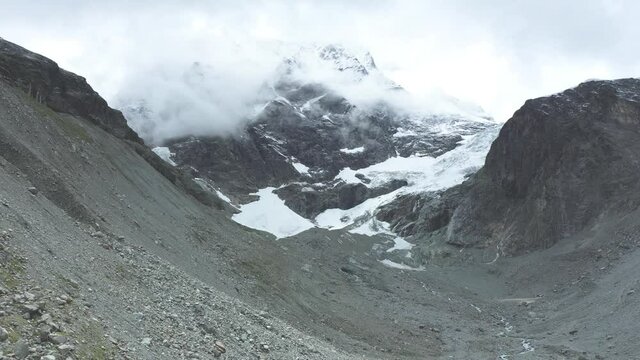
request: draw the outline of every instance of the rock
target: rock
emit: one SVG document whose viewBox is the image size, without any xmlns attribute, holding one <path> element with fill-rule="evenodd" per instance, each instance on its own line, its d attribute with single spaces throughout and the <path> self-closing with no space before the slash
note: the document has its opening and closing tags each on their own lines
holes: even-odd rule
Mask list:
<svg viewBox="0 0 640 360">
<path fill-rule="evenodd" d="M 260 345 L 260 349 L 261 351 L 266 353 L 270 351 L 270 348 L 268 344 L 263 343 L 261 344 Z"/>
<path fill-rule="evenodd" d="M 57 347 L 57 348 L 62 354 L 66 356 L 67 355 L 74 351 L 75 351 L 75 346 L 70 344 L 64 344 Z"/>
<path fill-rule="evenodd" d="M 58 297 L 54 299 L 54 301 L 57 305 L 62 306 L 66 305 L 67 303 L 67 301 L 62 299 Z"/>
<path fill-rule="evenodd" d="M 7 340 L 9 335 L 8 331 L 5 328 L 1 327 L 0 328 L 0 342 L 3 342 Z"/>
<path fill-rule="evenodd" d="M 204 332 L 204 333 L 209 334 L 215 336 L 217 335 L 216 324 L 211 322 L 203 322 L 205 323 L 201 323 L 200 326 Z"/>
<path fill-rule="evenodd" d="M 344 183 L 340 183 L 333 186 L 307 185 L 308 184 L 295 183 L 284 186 L 276 190 L 275 193 L 284 200 L 286 205 L 293 210 L 304 217 L 309 218 L 314 218 L 325 210 L 333 208 L 348 209 L 360 204 L 368 199 L 380 196 L 389 193 L 409 184 L 404 180 L 392 180 L 374 187 L 369 187 L 361 183 L 356 184 Z"/>
<path fill-rule="evenodd" d="M 17 360 L 18 359 L 25 359 L 29 354 L 29 347 L 25 340 L 20 340 L 15 344 L 14 349 L 14 354 Z"/>
<path fill-rule="evenodd" d="M 52 318 L 50 314 L 46 313 L 47 314 L 44 314 L 40 317 L 39 322 L 41 324 L 45 324 L 55 330 L 59 330 L 59 329 L 58 325 L 54 323 Z"/>
<path fill-rule="evenodd" d="M 103 232 L 99 231 L 95 231 L 90 234 L 91 237 L 98 238 L 104 238 L 105 236 L 105 234 Z"/>
<path fill-rule="evenodd" d="M 147 346 L 151 344 L 152 340 L 152 338 L 148 337 L 146 337 L 141 340 L 141 344 Z"/>
<path fill-rule="evenodd" d="M 60 345 L 66 343 L 68 340 L 66 336 L 59 334 L 55 333 L 57 334 L 50 334 L 49 337 L 48 336 L 50 342 L 56 345 Z"/>
<path fill-rule="evenodd" d="M 33 195 L 37 195 L 38 191 L 38 189 L 34 187 L 30 187 L 26 189 Z"/>
<path fill-rule="evenodd" d="M 46 355 L 39 358 L 42 360 L 56 360 L 56 357 L 52 355 Z"/>
<path fill-rule="evenodd" d="M 225 353 L 226 351 L 226 347 L 224 343 L 222 341 L 218 340 L 214 342 L 214 349 L 220 352 L 221 353 Z"/>
<path fill-rule="evenodd" d="M 34 301 L 36 297 L 35 295 L 29 292 L 25 292 L 24 291 L 23 296 L 27 301 Z"/>
<path fill-rule="evenodd" d="M 41 342 L 44 342 L 49 341 L 49 337 L 52 331 L 52 327 L 48 325 L 43 323 L 38 326 L 37 330 L 37 334 Z"/>
<path fill-rule="evenodd" d="M 23 306 L 23 310 L 29 313 L 39 313 L 40 311 L 40 309 L 38 305 L 30 304 L 26 304 L 24 305 Z"/>
</svg>

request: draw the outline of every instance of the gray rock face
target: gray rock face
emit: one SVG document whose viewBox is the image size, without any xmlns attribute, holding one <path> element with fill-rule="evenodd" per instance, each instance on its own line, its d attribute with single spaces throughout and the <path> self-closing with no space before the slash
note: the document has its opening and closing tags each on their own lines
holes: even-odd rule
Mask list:
<svg viewBox="0 0 640 360">
<path fill-rule="evenodd" d="M 135 142 L 142 143 L 142 141 L 134 131 L 128 127 L 126 120 L 120 111 L 110 108 L 105 100 L 100 97 L 87 83 L 84 78 L 62 69 L 54 62 L 47 58 L 29 51 L 6 40 L 0 39 L 0 78 L 22 89 L 37 101 L 45 104 L 56 111 L 84 117 L 92 121 L 97 125 L 118 137 Z"/>
<path fill-rule="evenodd" d="M 640 163 L 636 160 L 640 150 L 640 79 L 622 79 L 613 81 L 591 81 L 556 95 L 527 101 L 504 126 L 486 158 L 485 167 L 465 185 L 468 189 L 448 221 L 446 241 L 456 246 L 499 247 L 504 254 L 515 254 L 550 246 L 560 239 L 583 230 L 599 218 L 628 212 L 640 206 Z M 440 201 L 455 203 L 454 198 L 459 197 L 460 187 L 445 191 Z M 428 211 L 433 202 L 428 201 L 421 211 Z M 421 224 L 426 229 L 431 228 L 426 224 Z"/>
<path fill-rule="evenodd" d="M 407 181 L 403 180 L 393 180 L 379 187 L 371 188 L 361 183 L 353 184 L 338 183 L 332 186 L 304 185 L 306 184 L 293 183 L 275 191 L 278 196 L 284 200 L 287 206 L 302 216 L 309 218 L 314 218 L 325 210 L 334 208 L 345 209 L 349 209 L 371 198 L 386 194 L 407 185 Z"/>
<path fill-rule="evenodd" d="M 21 340 L 14 345 L 14 354 L 15 358 L 20 359 L 26 359 L 29 354 L 29 347 L 28 345 L 25 341 Z"/>
<path fill-rule="evenodd" d="M 404 237 L 416 236 L 440 230 L 448 225 L 455 210 L 466 194 L 468 190 L 468 183 L 455 187 L 445 192 L 434 192 L 404 195 L 397 198 L 391 203 L 383 205 L 376 214 L 377 219 L 389 223 L 393 232 Z"/>
</svg>

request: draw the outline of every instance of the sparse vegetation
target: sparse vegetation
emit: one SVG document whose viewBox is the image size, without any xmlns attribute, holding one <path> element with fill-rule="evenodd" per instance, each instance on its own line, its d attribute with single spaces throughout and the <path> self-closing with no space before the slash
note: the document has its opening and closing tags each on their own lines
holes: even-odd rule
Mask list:
<svg viewBox="0 0 640 360">
<path fill-rule="evenodd" d="M 105 340 L 105 334 L 103 328 L 97 323 L 91 323 L 82 327 L 78 337 L 79 344 L 77 350 L 77 358 L 81 359 L 104 360 L 113 358 L 115 352 L 112 345 Z"/>
<path fill-rule="evenodd" d="M 10 289 L 15 289 L 19 284 L 17 276 L 24 272 L 24 265 L 22 260 L 14 256 L 8 255 L 9 259 L 6 263 L 0 266 L 0 279 L 5 286 Z"/>
<path fill-rule="evenodd" d="M 28 321 L 22 317 L 18 315 L 13 314 L 4 317 L 0 317 L 0 326 L 6 329 L 8 333 L 8 338 L 7 340 L 11 343 L 16 343 L 21 337 L 21 330 L 28 325 Z"/>
</svg>

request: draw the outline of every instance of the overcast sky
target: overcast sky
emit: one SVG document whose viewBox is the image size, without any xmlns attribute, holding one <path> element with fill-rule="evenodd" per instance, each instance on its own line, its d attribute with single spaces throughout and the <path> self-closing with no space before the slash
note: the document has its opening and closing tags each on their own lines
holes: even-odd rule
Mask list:
<svg viewBox="0 0 640 360">
<path fill-rule="evenodd" d="M 84 76 L 106 99 L 112 99 L 132 75 L 160 65 L 201 61 L 223 68 L 239 67 L 246 76 L 235 84 L 220 84 L 240 87 L 273 61 L 264 52 L 265 43 L 338 43 L 369 49 L 382 72 L 418 96 L 425 96 L 436 89 L 480 105 L 498 120 L 504 121 L 527 99 L 560 91 L 585 80 L 640 76 L 640 20 L 640 2 L 630 0 L 432 0 L 380 1 L 373 0 L 269 1 L 193 1 L 70 1 L 14 1 L 0 0 L 0 36 L 54 59 L 63 67 Z"/>
</svg>

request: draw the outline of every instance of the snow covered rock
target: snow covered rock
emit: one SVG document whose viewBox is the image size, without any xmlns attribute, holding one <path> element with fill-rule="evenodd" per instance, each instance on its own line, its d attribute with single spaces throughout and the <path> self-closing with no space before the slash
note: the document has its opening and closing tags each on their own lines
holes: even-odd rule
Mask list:
<svg viewBox="0 0 640 360">
<path fill-rule="evenodd" d="M 481 109 L 467 106 L 452 98 L 439 99 L 447 105 L 436 110 L 420 109 L 403 105 L 411 103 L 411 95 L 385 76 L 376 66 L 371 54 L 334 45 L 301 48 L 283 61 L 266 92 L 271 92 L 270 99 L 260 106 L 256 114 L 245 121 L 236 136 L 192 136 L 169 140 L 154 150 L 167 162 L 189 172 L 195 177 L 212 181 L 220 191 L 246 203 L 260 198 L 255 205 L 245 204 L 233 219 L 246 225 L 268 231 L 280 238 L 314 226 L 341 228 L 358 225 L 355 220 L 364 221 L 363 216 L 372 219 L 379 206 L 392 201 L 396 196 L 443 189 L 458 184 L 481 166 L 490 143 L 496 135 L 498 126 Z M 277 218 L 291 215 L 290 228 L 285 220 L 259 218 L 266 208 L 276 205 L 281 211 Z M 142 122 L 155 112 L 140 106 L 132 106 L 127 114 Z M 338 214 L 346 221 L 324 223 L 316 218 L 326 212 Z M 362 210 L 349 211 L 358 206 Z"/>
</svg>

